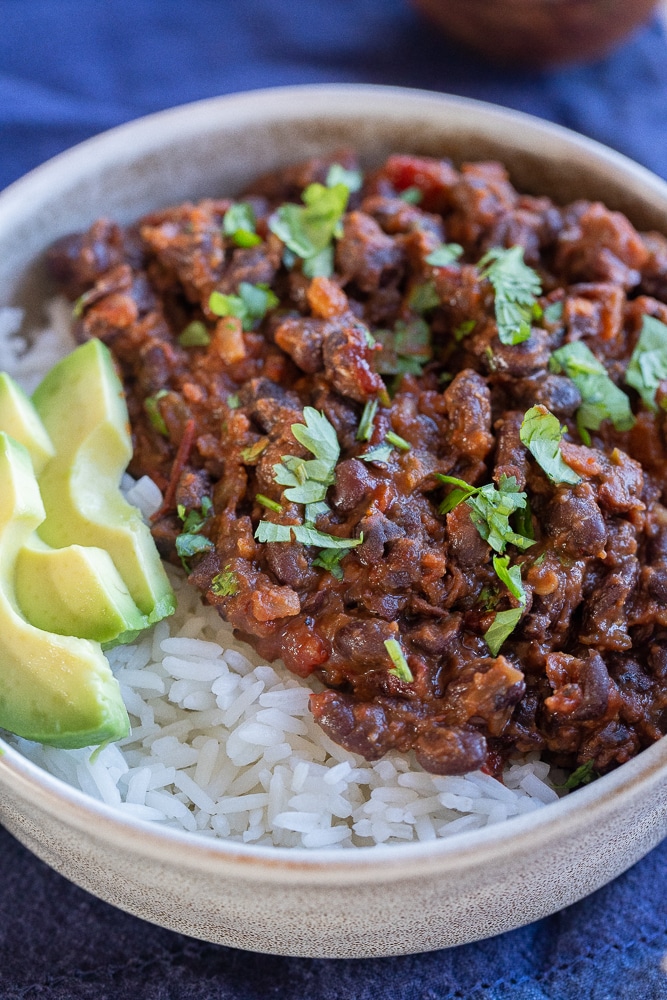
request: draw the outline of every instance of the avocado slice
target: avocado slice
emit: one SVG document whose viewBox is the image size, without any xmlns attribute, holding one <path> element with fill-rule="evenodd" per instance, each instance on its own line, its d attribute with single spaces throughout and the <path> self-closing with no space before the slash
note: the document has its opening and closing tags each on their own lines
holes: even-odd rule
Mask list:
<svg viewBox="0 0 667 1000">
<path fill-rule="evenodd" d="M 35 472 L 39 474 L 50 459 L 55 456 L 55 448 L 31 400 L 8 373 L 0 372 L 0 429 L 29 450 Z"/>
<path fill-rule="evenodd" d="M 78 544 L 100 547 L 108 552 L 148 626 L 175 610 L 174 595 L 151 535 L 139 512 L 123 498 L 118 485 L 132 455 L 128 416 L 122 387 L 108 349 L 96 338 L 80 346 L 52 368 L 33 395 L 33 403 L 57 452 L 45 466 L 39 478 L 39 486 L 46 511 L 46 519 L 38 531 L 42 540 L 54 547 Z"/>
<path fill-rule="evenodd" d="M 30 457 L 27 451 L 4 433 L 0 433 L 0 625 L 0 726 L 24 738 L 64 748 L 85 747 L 121 738 L 129 732 L 129 721 L 117 683 L 99 645 L 82 639 L 58 635 L 37 628 L 26 621 L 19 610 L 14 593 L 13 576 L 18 552 L 43 519 L 44 511 Z"/>
<path fill-rule="evenodd" d="M 43 542 L 35 532 L 17 555 L 14 584 L 17 601 L 26 619 L 38 628 L 57 633 L 89 639 L 108 645 L 132 641 L 146 625 L 146 620 L 137 607 L 108 553 L 99 547 L 74 545 L 56 549 Z"/>
<path fill-rule="evenodd" d="M 28 621 L 42 630 L 94 640 L 108 645 L 133 640 L 145 624 L 145 619 L 132 599 L 109 554 L 101 548 L 74 545 L 56 549 L 50 547 L 34 533 L 26 542 L 17 557 L 14 585 L 19 607 Z M 30 399 L 7 373 L 0 373 L 0 429 L 26 448 L 31 457 L 34 470 L 38 475 L 55 455 L 55 449 Z"/>
</svg>

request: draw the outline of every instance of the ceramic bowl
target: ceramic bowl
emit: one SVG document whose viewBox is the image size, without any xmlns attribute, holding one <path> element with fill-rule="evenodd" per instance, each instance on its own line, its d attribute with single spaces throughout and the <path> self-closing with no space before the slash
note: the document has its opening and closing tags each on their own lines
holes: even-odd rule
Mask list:
<svg viewBox="0 0 667 1000">
<path fill-rule="evenodd" d="M 638 860 L 667 834 L 667 739 L 613 772 L 551 806 L 500 825 L 434 842 L 343 851 L 268 848 L 206 839 L 124 818 L 45 773 L 8 746 L 0 743 L 0 820 L 26 846 L 55 869 L 99 897 L 134 914 L 185 934 L 235 947 L 285 955 L 359 957 L 415 952 L 470 942 L 540 918 L 592 892 Z M 189 197 L 234 193 L 260 172 L 346 145 L 355 146 L 368 166 L 394 151 L 441 155 L 461 159 L 500 158 L 507 164 L 517 187 L 564 201 L 578 197 L 597 198 L 627 213 L 639 229 L 667 229 L 667 185 L 620 155 L 562 129 L 519 114 L 467 100 L 388 88 L 325 86 L 266 91 L 211 100 L 155 115 L 95 138 L 45 164 L 0 195 L 0 303 L 25 306 L 29 323 L 36 323 L 49 289 L 39 260 L 44 249 L 59 235 L 86 226 L 102 213 L 127 222 L 147 210 Z"/>
</svg>

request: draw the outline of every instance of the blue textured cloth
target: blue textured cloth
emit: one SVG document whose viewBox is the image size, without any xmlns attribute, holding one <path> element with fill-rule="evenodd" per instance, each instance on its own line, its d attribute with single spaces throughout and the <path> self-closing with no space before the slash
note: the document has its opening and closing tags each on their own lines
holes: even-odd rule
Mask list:
<svg viewBox="0 0 667 1000">
<path fill-rule="evenodd" d="M 623 151 L 667 178 L 667 40 L 657 18 L 604 61 L 547 74 L 502 72 L 486 65 L 441 37 L 401 0 L 65 0 L 0 0 L 0 187 L 70 145 L 128 119 L 186 101 L 250 88 L 307 82 L 356 81 L 414 86 L 476 97 L 524 110 L 579 130 Z M 149 925 L 109 907 L 59 877 L 0 830 L 0 1000 L 130 1000 L 302 1000 L 658 1000 L 667 996 L 667 842 L 606 888 L 550 918 L 484 942 L 430 954 L 362 962 L 288 959 L 256 956 L 195 941 Z"/>
</svg>

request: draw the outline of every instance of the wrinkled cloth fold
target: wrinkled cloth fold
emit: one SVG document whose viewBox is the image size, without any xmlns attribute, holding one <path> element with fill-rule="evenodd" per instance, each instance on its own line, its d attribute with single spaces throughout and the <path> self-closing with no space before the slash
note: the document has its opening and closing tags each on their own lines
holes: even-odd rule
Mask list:
<svg viewBox="0 0 667 1000">
<path fill-rule="evenodd" d="M 0 0 L 0 187 L 77 142 L 130 119 L 188 101 L 255 88 L 313 82 L 362 82 L 408 86 L 468 96 L 518 109 L 571 127 L 625 153 L 667 179 L 667 39 L 658 16 L 607 58 L 590 64 L 545 73 L 498 70 L 443 38 L 402 0 L 252 0 Z M 33 857 L 4 831 L 0 831 L 0 1000 L 126 1000 L 267 1000 L 510 1000 L 654 1000 L 667 997 L 667 842 L 623 875 L 588 898 L 544 920 L 488 940 L 448 950 L 389 959 L 342 961 L 259 956 L 196 941 L 145 923 L 91 897 Z"/>
</svg>

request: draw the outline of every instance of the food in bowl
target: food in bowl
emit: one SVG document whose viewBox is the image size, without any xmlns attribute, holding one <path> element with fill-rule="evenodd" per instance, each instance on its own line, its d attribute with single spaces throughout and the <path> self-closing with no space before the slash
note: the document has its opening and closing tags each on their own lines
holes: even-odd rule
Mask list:
<svg viewBox="0 0 667 1000">
<path fill-rule="evenodd" d="M 389 751 L 412 752 L 426 772 L 459 776 L 480 768 L 499 776 L 511 754 L 533 752 L 587 780 L 629 759 L 664 733 L 663 638 L 664 451 L 661 382 L 666 373 L 665 237 L 637 233 L 625 217 L 591 201 L 560 208 L 549 199 L 518 194 L 499 163 L 471 163 L 456 171 L 448 161 L 394 155 L 364 178 L 349 153 L 330 160 L 319 159 L 259 179 L 240 200 L 207 201 L 152 213 L 125 230 L 106 220 L 52 248 L 50 266 L 76 304 L 78 338 L 100 337 L 113 351 L 123 373 L 135 441 L 131 472 L 157 482 L 165 497 L 151 521 L 162 555 L 186 565 L 192 582 L 260 655 L 327 686 L 310 697 L 311 711 L 328 736 L 350 752 L 375 761 Z"/>
<path fill-rule="evenodd" d="M 426 842 L 335 851 L 291 849 L 203 836 L 135 821 L 132 802 L 111 808 L 55 779 L 3 741 L 0 762 L 2 824 L 50 865 L 109 902 L 162 925 L 226 945 L 285 954 L 356 957 L 438 948 L 484 937 L 546 915 L 594 890 L 638 860 L 665 835 L 665 740 L 661 740 L 630 761 L 550 807 L 515 817 L 510 823 Z M 40 262 L 43 249 L 66 231 L 87 229 L 102 206 L 124 225 L 156 207 L 219 192 L 235 194 L 257 173 L 354 142 L 368 168 L 378 165 L 391 149 L 451 156 L 456 164 L 471 159 L 502 159 L 519 189 L 548 194 L 561 205 L 576 198 L 600 199 L 626 213 L 640 230 L 667 228 L 667 189 L 659 179 L 612 152 L 547 123 L 461 99 L 358 86 L 305 88 L 216 99 L 128 125 L 50 163 L 0 196 L 0 278 L 4 302 L 26 309 L 25 329 L 37 328 L 42 304 L 51 293 Z M 24 365 L 45 370 L 52 339 L 46 335 Z M 462 781 L 459 777 L 430 776 L 436 782 Z M 386 764 L 386 758 L 368 765 L 373 772 Z M 122 764 L 108 768 L 113 783 Z M 218 628 L 225 623 L 208 609 Z"/>
</svg>

